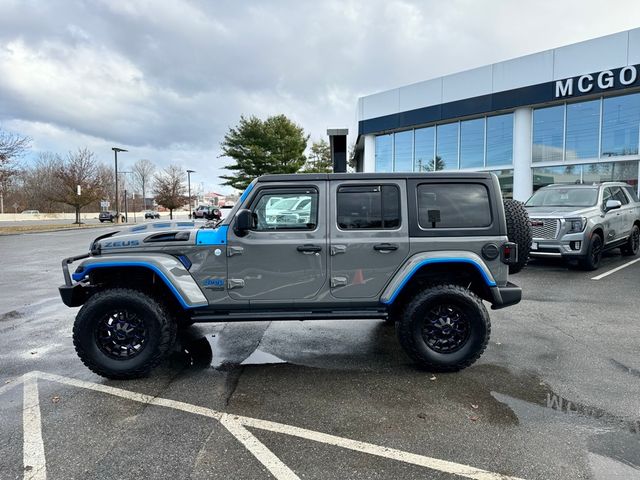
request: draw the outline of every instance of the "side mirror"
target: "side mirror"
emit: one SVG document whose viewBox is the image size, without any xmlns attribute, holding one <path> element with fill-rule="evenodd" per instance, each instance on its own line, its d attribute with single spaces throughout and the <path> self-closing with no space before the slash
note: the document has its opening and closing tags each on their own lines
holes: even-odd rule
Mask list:
<svg viewBox="0 0 640 480">
<path fill-rule="evenodd" d="M 614 200 L 610 199 L 609 201 L 608 199 L 605 205 L 605 212 L 611 211 L 612 210 L 621 208 L 622 204 L 619 200 Z"/>
<path fill-rule="evenodd" d="M 235 217 L 235 221 L 234 230 L 236 234 L 241 237 L 246 235 L 253 226 L 253 219 L 252 212 L 247 209 L 242 209 L 237 212 Z"/>
</svg>

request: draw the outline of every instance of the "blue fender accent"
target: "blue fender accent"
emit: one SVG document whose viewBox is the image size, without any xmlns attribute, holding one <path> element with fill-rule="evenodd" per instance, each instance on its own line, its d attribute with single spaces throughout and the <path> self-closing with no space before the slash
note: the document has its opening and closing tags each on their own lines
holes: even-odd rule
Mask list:
<svg viewBox="0 0 640 480">
<path fill-rule="evenodd" d="M 88 265 L 79 272 L 73 273 L 72 277 L 74 281 L 80 281 L 92 270 L 99 268 L 128 267 L 140 267 L 147 268 L 155 272 L 160 277 L 175 296 L 183 308 L 187 309 L 196 308 L 187 304 L 182 296 L 162 271 L 152 264 L 144 262 L 118 262 L 108 263 L 100 263 Z"/>
<path fill-rule="evenodd" d="M 393 303 L 393 302 L 414 274 L 422 267 L 429 264 L 452 263 L 464 263 L 473 265 L 479 272 L 482 276 L 486 284 L 490 287 L 494 287 L 497 285 L 494 280 L 490 278 L 482 267 L 474 260 L 466 258 L 433 258 L 429 259 L 425 259 L 413 267 L 411 271 L 407 274 L 391 296 L 387 302 L 382 302 L 388 305 Z"/>
<path fill-rule="evenodd" d="M 224 225 L 218 227 L 214 229 L 201 229 L 197 231 L 196 238 L 196 245 L 225 245 L 227 242 L 228 225 Z"/>
</svg>

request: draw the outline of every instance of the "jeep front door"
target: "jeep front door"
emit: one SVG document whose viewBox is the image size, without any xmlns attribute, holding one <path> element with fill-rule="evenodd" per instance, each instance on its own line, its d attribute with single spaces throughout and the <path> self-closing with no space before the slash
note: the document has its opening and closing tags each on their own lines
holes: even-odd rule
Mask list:
<svg viewBox="0 0 640 480">
<path fill-rule="evenodd" d="M 321 289 L 327 278 L 327 251 L 326 208 L 323 202 L 326 198 L 326 182 L 319 181 L 299 186 L 289 186 L 285 184 L 259 184 L 247 204 L 253 219 L 253 226 L 245 233 L 234 231 L 232 220 L 228 236 L 228 269 L 227 286 L 230 297 L 239 300 L 248 300 L 250 304 L 301 301 L 312 299 Z"/>
<path fill-rule="evenodd" d="M 395 271 L 402 265 L 409 252 L 409 242 L 407 217 L 406 180 L 361 180 L 356 183 L 352 181 L 332 181 L 330 187 L 330 285 L 332 295 L 337 298 L 375 299 L 390 280 Z"/>
</svg>

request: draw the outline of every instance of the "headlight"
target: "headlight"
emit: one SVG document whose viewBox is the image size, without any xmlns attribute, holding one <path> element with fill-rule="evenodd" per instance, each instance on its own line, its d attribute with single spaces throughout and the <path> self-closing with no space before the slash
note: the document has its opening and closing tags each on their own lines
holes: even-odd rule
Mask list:
<svg viewBox="0 0 640 480">
<path fill-rule="evenodd" d="M 581 217 L 579 218 L 572 218 L 566 219 L 566 224 L 567 222 L 568 228 L 567 233 L 577 233 L 581 232 L 585 229 L 586 225 L 586 217 Z"/>
</svg>

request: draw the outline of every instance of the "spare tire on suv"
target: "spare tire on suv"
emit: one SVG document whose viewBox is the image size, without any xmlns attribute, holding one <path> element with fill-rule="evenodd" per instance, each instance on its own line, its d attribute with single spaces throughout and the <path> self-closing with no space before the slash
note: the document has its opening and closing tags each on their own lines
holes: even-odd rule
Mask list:
<svg viewBox="0 0 640 480">
<path fill-rule="evenodd" d="M 505 215 L 506 219 L 508 241 L 518 244 L 518 262 L 509 265 L 509 274 L 515 274 L 522 270 L 528 262 L 532 239 L 532 232 L 529 217 L 523 203 L 512 199 L 505 199 L 504 202 Z"/>
</svg>

